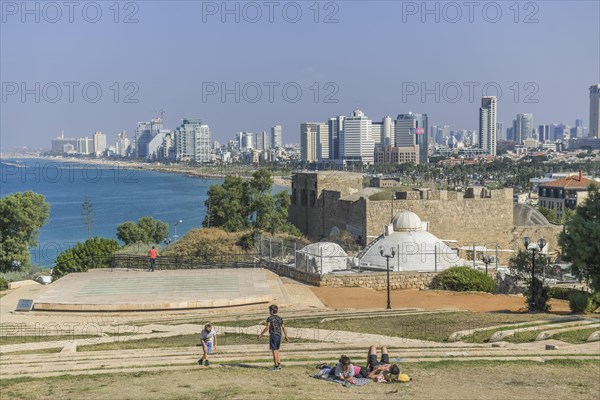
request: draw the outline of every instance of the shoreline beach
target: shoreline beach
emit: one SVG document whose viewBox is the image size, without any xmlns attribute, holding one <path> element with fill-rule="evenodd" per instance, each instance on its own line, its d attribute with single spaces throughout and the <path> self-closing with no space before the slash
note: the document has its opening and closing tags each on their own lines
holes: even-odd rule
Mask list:
<svg viewBox="0 0 600 400">
<path fill-rule="evenodd" d="M 222 172 L 219 172 L 219 167 L 206 167 L 202 166 L 196 167 L 189 167 L 178 165 L 152 164 L 135 161 L 125 161 L 94 159 L 83 159 L 58 156 L 28 156 L 23 158 L 70 163 L 93 165 L 104 167 L 114 167 L 126 169 L 133 169 L 178 174 L 196 178 L 222 180 L 228 175 L 233 174 L 241 174 L 242 178 L 247 179 L 251 178 L 251 169 L 240 168 L 236 171 L 236 167 L 230 168 L 221 168 Z M 291 177 L 273 176 L 273 185 L 289 188 L 291 188 Z M 16 160 L 20 157 L 14 157 Z"/>
</svg>

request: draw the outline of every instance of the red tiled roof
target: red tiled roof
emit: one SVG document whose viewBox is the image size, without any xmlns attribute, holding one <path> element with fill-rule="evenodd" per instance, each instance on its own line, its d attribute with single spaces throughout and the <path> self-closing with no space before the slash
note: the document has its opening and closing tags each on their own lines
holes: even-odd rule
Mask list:
<svg viewBox="0 0 600 400">
<path fill-rule="evenodd" d="M 575 189 L 579 188 L 583 189 L 587 189 L 593 181 L 584 177 L 580 178 L 576 176 L 568 176 L 570 177 L 563 178 L 553 181 L 541 184 L 538 186 L 542 187 L 570 189 Z"/>
</svg>

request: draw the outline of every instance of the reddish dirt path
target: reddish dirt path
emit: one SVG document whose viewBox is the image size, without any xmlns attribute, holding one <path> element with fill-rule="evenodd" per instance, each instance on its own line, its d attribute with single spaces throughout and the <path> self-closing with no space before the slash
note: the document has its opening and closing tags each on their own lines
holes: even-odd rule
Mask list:
<svg viewBox="0 0 600 400">
<path fill-rule="evenodd" d="M 446 309 L 450 308 L 480 312 L 488 312 L 509 311 L 516 312 L 525 310 L 525 300 L 523 296 L 503 295 L 495 295 L 483 293 L 467 293 L 443 291 L 421 290 L 393 290 L 391 294 L 392 307 L 401 308 Z M 313 287 L 313 291 L 322 302 L 329 308 L 354 308 L 358 309 L 385 308 L 387 301 L 387 293 L 383 291 L 376 291 L 371 289 L 356 287 L 333 288 L 327 287 Z M 553 299 L 550 303 L 552 307 L 551 312 L 559 314 L 569 313 L 569 306 L 567 301 Z"/>
</svg>

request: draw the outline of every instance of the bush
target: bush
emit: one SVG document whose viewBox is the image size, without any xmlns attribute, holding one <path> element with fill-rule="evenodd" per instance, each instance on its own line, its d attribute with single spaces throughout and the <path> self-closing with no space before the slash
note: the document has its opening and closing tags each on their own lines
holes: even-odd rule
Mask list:
<svg viewBox="0 0 600 400">
<path fill-rule="evenodd" d="M 2 277 L 0 277 L 0 290 L 4 290 L 8 289 L 8 282 Z"/>
<path fill-rule="evenodd" d="M 578 293 L 582 292 L 581 290 L 572 288 L 558 287 L 552 287 L 550 290 L 550 297 L 556 299 L 569 300 L 571 294 L 574 293 Z"/>
<path fill-rule="evenodd" d="M 581 291 L 579 291 L 571 294 L 569 298 L 569 304 L 570 308 L 573 313 L 590 313 L 594 311 L 598 306 L 597 300 L 600 300 L 600 295 L 597 293 L 593 295 L 589 293 Z"/>
<path fill-rule="evenodd" d="M 82 243 L 78 243 L 73 247 L 66 250 L 59 254 L 56 259 L 52 274 L 53 279 L 55 280 L 69 273 L 76 272 L 84 272 L 94 268 L 106 268 L 110 266 L 110 258 L 113 253 L 118 250 L 118 244 L 116 240 L 95 237 Z"/>
<path fill-rule="evenodd" d="M 550 292 L 551 292 L 548 286 L 544 286 L 541 280 L 535 277 L 534 283 L 535 297 L 533 303 L 533 310 L 532 307 L 530 288 L 530 285 L 528 285 L 524 294 L 526 298 L 527 304 L 529 311 L 549 311 L 551 307 L 548 303 L 551 297 Z"/>
<path fill-rule="evenodd" d="M 493 293 L 496 289 L 495 281 L 484 273 L 465 266 L 463 267 L 452 267 L 439 274 L 432 280 L 431 287 L 434 289 L 457 291 L 479 291 Z"/>
</svg>

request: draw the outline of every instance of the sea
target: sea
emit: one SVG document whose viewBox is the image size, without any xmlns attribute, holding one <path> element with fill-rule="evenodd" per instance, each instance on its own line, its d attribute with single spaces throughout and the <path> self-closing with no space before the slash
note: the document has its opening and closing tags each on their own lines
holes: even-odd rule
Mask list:
<svg viewBox="0 0 600 400">
<path fill-rule="evenodd" d="M 140 218 L 148 215 L 168 223 L 170 228 L 170 239 L 175 235 L 175 224 L 181 220 L 176 227 L 176 234 L 180 237 L 192 229 L 200 227 L 206 214 L 205 200 L 210 186 L 223 183 L 218 179 L 208 179 L 176 174 L 102 165 L 56 161 L 44 159 L 1 159 L 0 164 L 0 198 L 16 192 L 31 191 L 44 195 L 50 206 L 50 217 L 48 223 L 39 230 L 38 245 L 31 249 L 31 264 L 52 269 L 57 255 L 76 244 L 87 239 L 87 227 L 82 218 L 83 201 L 88 198 L 92 205 L 93 213 L 92 236 L 116 239 L 117 226 L 126 221 L 136 221 Z M 273 192 L 287 189 L 274 186 Z"/>
</svg>

